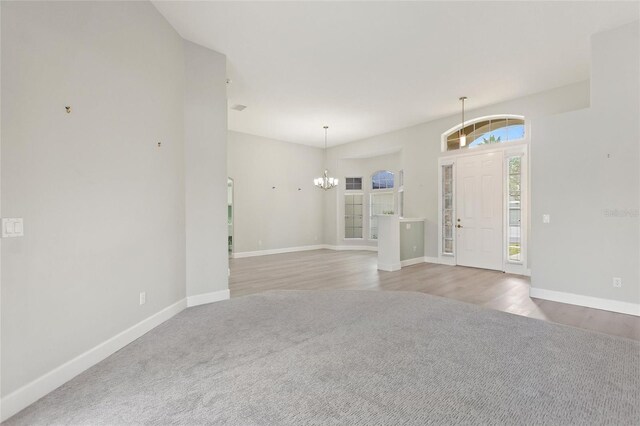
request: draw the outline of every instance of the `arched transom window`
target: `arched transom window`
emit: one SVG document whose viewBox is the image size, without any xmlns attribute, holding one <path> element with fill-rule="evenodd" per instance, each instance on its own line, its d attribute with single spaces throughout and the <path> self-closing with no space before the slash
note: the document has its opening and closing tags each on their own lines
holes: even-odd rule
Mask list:
<svg viewBox="0 0 640 426">
<path fill-rule="evenodd" d="M 383 189 L 394 189 L 394 173 L 386 170 L 375 172 L 372 176 L 372 190 Z"/>
<path fill-rule="evenodd" d="M 477 119 L 471 122 L 466 122 L 464 127 L 461 132 L 461 126 L 454 127 L 443 135 L 443 150 L 449 151 L 456 150 L 463 148 L 472 148 L 482 146 L 507 142 L 520 141 L 525 138 L 525 128 L 524 117 L 518 116 L 494 116 Z M 461 136 L 465 136 L 462 139 L 464 144 L 461 144 Z"/>
</svg>

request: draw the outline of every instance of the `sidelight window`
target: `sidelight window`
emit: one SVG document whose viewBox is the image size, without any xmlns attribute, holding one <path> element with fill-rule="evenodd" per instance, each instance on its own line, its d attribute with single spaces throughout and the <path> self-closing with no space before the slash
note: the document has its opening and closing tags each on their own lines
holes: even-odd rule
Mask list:
<svg viewBox="0 0 640 426">
<path fill-rule="evenodd" d="M 507 242 L 508 249 L 507 258 L 510 262 L 522 262 L 522 233 L 521 218 L 522 212 L 521 208 L 522 202 L 521 198 L 522 190 L 521 186 L 522 180 L 521 166 L 522 164 L 522 157 L 512 157 L 508 159 L 508 189 L 509 193 L 508 197 L 507 214 L 508 219 Z"/>
<path fill-rule="evenodd" d="M 454 254 L 454 245 L 453 230 L 454 222 L 453 217 L 454 213 L 453 206 L 453 164 L 442 165 L 442 198 L 441 202 L 442 208 L 442 250 L 443 254 L 451 255 Z"/>
</svg>

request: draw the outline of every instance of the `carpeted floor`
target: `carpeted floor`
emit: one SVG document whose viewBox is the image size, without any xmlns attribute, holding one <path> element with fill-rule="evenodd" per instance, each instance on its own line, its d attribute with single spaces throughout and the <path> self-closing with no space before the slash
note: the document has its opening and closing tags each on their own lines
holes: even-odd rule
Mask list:
<svg viewBox="0 0 640 426">
<path fill-rule="evenodd" d="M 187 309 L 7 421 L 7 425 L 59 424 L 191 424 L 264 425 L 481 424 L 640 424 L 640 343 L 496 311 L 419 293 L 350 291 L 275 291 Z"/>
</svg>

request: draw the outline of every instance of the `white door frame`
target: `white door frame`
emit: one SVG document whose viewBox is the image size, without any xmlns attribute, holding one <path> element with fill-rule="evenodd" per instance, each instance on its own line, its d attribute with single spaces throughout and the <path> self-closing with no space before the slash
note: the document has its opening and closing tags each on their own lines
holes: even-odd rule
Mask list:
<svg viewBox="0 0 640 426">
<path fill-rule="evenodd" d="M 503 271 L 523 275 L 531 275 L 528 266 L 528 249 L 527 251 L 529 228 L 529 145 L 526 139 L 521 142 L 510 142 L 482 147 L 452 151 L 448 151 L 438 158 L 438 260 L 440 264 L 457 265 L 457 241 L 456 226 L 453 227 L 454 255 L 443 254 L 442 239 L 443 222 L 442 211 L 442 166 L 453 165 L 453 203 L 454 217 L 457 217 L 456 188 L 456 163 L 458 159 L 469 156 L 501 151 L 505 165 L 503 169 L 503 216 Z M 516 156 L 522 156 L 521 174 L 521 262 L 510 262 L 507 255 L 508 247 L 506 243 L 508 222 L 508 214 L 507 207 L 509 194 L 507 182 L 508 178 L 508 163 L 509 159 Z"/>
</svg>

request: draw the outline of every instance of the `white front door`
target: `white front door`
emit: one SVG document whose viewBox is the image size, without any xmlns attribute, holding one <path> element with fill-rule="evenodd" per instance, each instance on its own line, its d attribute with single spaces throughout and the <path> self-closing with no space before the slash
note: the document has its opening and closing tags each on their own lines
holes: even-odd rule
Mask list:
<svg viewBox="0 0 640 426">
<path fill-rule="evenodd" d="M 456 193 L 456 212 L 457 258 L 457 265 L 497 270 L 503 270 L 503 210 L 502 206 L 503 196 L 503 157 L 502 152 L 493 152 L 485 154 L 461 157 L 457 160 Z"/>
</svg>

